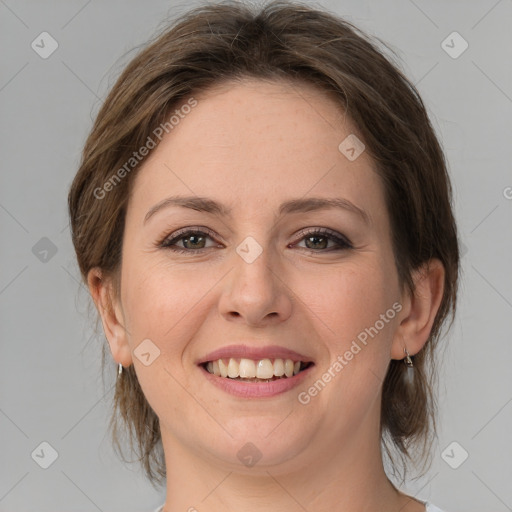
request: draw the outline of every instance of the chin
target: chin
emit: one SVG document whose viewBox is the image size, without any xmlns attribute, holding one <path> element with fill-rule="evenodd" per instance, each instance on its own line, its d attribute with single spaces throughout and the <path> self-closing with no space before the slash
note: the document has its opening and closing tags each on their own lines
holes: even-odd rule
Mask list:
<svg viewBox="0 0 512 512">
<path fill-rule="evenodd" d="M 311 444 L 315 429 L 311 427 L 311 432 L 304 431 L 305 423 L 296 421 L 292 426 L 293 414 L 285 413 L 280 415 L 261 417 L 242 417 L 232 420 L 225 424 L 226 429 L 232 437 L 228 434 L 217 436 L 210 446 L 204 448 L 219 464 L 226 465 L 226 469 L 237 472 L 255 474 L 275 471 L 278 472 L 291 469 L 297 465 L 296 457 L 305 451 Z"/>
</svg>

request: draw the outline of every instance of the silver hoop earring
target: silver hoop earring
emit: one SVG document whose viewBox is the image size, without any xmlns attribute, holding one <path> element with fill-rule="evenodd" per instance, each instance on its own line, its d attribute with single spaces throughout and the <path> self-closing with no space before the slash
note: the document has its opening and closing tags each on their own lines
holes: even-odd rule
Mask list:
<svg viewBox="0 0 512 512">
<path fill-rule="evenodd" d="M 119 379 L 121 376 L 123 371 L 123 367 L 121 363 L 118 363 L 118 373 L 117 378 Z"/>
</svg>

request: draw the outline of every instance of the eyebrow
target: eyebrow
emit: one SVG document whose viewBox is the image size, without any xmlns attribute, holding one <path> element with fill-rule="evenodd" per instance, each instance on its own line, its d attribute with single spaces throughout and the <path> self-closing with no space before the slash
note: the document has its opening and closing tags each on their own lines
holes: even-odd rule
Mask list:
<svg viewBox="0 0 512 512">
<path fill-rule="evenodd" d="M 371 221 L 367 212 L 348 200 L 343 198 L 332 198 L 310 197 L 289 200 L 281 204 L 279 208 L 278 217 L 286 214 L 303 213 L 334 208 L 342 209 L 353 213 L 360 217 L 363 222 L 370 225 Z M 173 206 L 192 209 L 200 212 L 204 212 L 222 217 L 232 217 L 232 210 L 218 202 L 209 198 L 197 196 L 173 196 L 165 199 L 150 208 L 144 219 L 144 224 L 146 224 L 150 218 L 162 209 Z"/>
</svg>

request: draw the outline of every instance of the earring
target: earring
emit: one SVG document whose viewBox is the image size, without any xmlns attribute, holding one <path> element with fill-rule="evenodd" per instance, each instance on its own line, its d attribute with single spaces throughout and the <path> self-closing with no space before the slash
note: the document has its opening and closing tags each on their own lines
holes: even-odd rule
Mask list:
<svg viewBox="0 0 512 512">
<path fill-rule="evenodd" d="M 123 369 L 123 367 L 121 363 L 118 363 L 118 374 L 117 378 L 119 379 L 121 377 Z"/>
<path fill-rule="evenodd" d="M 404 362 L 407 368 L 404 378 L 405 378 L 405 382 L 409 385 L 411 385 L 414 379 L 414 365 L 412 360 L 406 348 L 404 348 L 404 353 L 405 351 L 406 357 L 404 358 Z"/>
<path fill-rule="evenodd" d="M 411 358 L 406 348 L 404 348 L 404 353 L 405 351 L 406 356 L 404 359 L 404 364 L 405 362 L 406 366 L 411 368 L 414 366 Z"/>
</svg>

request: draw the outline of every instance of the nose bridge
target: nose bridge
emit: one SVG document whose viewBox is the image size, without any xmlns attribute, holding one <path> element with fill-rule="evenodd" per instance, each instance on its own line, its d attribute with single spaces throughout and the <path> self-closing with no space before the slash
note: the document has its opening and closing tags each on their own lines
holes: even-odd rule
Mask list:
<svg viewBox="0 0 512 512">
<path fill-rule="evenodd" d="M 277 267 L 279 267 L 278 254 L 274 254 L 268 241 L 263 241 L 261 245 L 254 236 L 248 236 L 238 245 L 233 253 L 232 262 L 234 266 L 227 289 L 225 290 L 221 304 L 221 312 L 230 316 L 239 316 L 244 318 L 247 322 L 255 325 L 269 318 L 278 316 L 282 319 L 287 318 L 291 310 L 291 306 L 286 287 L 282 284 L 282 274 Z"/>
<path fill-rule="evenodd" d="M 256 302 L 268 301 L 275 292 L 276 285 L 275 281 L 276 277 L 275 271 L 272 267 L 273 261 L 271 250 L 268 244 L 262 246 L 254 237 L 250 236 L 245 239 L 236 247 L 236 255 L 234 255 L 235 269 L 233 277 L 234 281 L 234 285 L 233 289 L 237 288 L 239 293 L 241 293 L 249 300 Z"/>
</svg>

